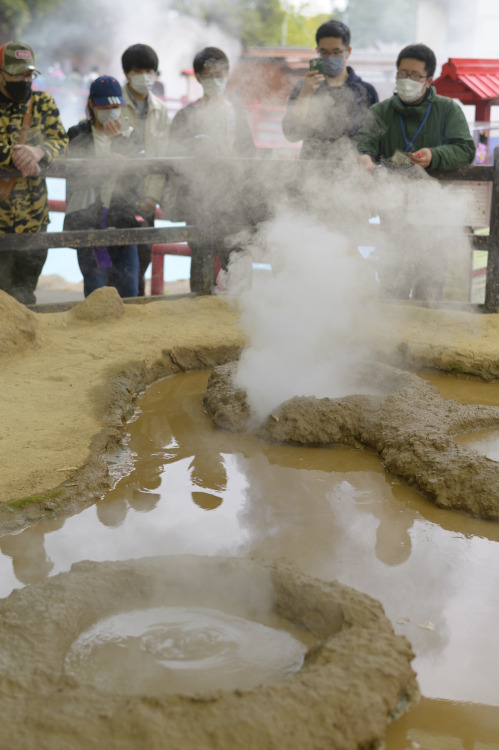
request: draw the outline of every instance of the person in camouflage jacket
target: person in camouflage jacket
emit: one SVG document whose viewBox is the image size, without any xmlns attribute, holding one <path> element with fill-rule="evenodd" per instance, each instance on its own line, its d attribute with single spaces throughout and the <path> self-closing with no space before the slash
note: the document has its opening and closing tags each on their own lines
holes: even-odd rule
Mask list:
<svg viewBox="0 0 499 750">
<path fill-rule="evenodd" d="M 49 222 L 46 180 L 40 177 L 40 169 L 48 166 L 53 159 L 64 156 L 67 145 L 67 138 L 55 102 L 48 93 L 31 90 L 31 83 L 36 74 L 33 51 L 29 46 L 18 42 L 10 42 L 0 47 L 0 169 L 10 171 L 20 171 L 22 175 L 13 182 L 7 196 L 4 190 L 10 178 L 0 179 L 0 234 L 44 232 Z M 21 251 L 0 250 L 0 288 L 27 305 L 37 301 L 34 292 L 47 255 L 47 250 Z M 32 107 L 29 129 L 23 145 L 19 144 L 24 114 Z"/>
</svg>

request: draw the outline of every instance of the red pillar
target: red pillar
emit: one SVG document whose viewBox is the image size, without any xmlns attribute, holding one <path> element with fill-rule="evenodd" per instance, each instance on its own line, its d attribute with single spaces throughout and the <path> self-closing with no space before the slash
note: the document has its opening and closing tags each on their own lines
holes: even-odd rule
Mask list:
<svg viewBox="0 0 499 750">
<path fill-rule="evenodd" d="M 486 101 L 481 101 L 476 103 L 476 109 L 475 118 L 477 122 L 490 122 L 491 105 L 489 101 L 485 100 Z"/>
</svg>

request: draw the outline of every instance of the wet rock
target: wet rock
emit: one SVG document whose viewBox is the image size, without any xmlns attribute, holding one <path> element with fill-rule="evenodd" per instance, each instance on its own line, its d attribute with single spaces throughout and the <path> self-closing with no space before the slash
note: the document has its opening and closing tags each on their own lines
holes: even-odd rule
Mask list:
<svg viewBox="0 0 499 750">
<path fill-rule="evenodd" d="M 108 317 L 118 317 L 124 314 L 124 305 L 117 290 L 113 287 L 101 287 L 93 292 L 83 301 L 74 306 L 71 311 L 71 315 L 80 320 L 93 321 Z"/>
<path fill-rule="evenodd" d="M 245 391 L 237 388 L 233 385 L 233 376 L 236 364 L 233 362 L 228 364 L 215 367 L 210 375 L 208 387 L 203 401 L 210 414 L 214 423 L 221 428 L 234 432 L 239 432 L 247 429 L 250 413 Z"/>
<path fill-rule="evenodd" d="M 0 356 L 15 354 L 40 345 L 41 342 L 36 315 L 10 295 L 0 289 Z"/>
<path fill-rule="evenodd" d="M 477 405 L 465 405 L 441 397 L 436 387 L 416 376 L 386 365 L 371 362 L 359 373 L 358 380 L 372 385 L 373 395 L 353 395 L 341 398 L 295 397 L 279 405 L 265 421 L 256 428 L 261 437 L 270 441 L 317 445 L 334 443 L 373 449 L 379 454 L 387 471 L 415 486 L 441 507 L 463 510 L 484 518 L 499 520 L 499 464 L 457 444 L 453 437 L 468 432 L 499 426 L 499 408 Z M 210 379 L 205 397 L 205 404 L 217 426 L 236 431 L 248 429 L 251 419 L 244 392 L 232 385 L 235 364 L 216 369 Z"/>
</svg>

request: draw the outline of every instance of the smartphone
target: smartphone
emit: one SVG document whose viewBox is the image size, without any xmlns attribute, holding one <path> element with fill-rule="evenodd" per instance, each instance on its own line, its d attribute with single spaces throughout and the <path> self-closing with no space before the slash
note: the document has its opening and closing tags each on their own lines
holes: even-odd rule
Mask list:
<svg viewBox="0 0 499 750">
<path fill-rule="evenodd" d="M 322 74 L 323 74 L 323 62 L 322 58 L 318 57 L 313 59 L 309 61 L 309 69 L 312 71 L 316 71 Z"/>
</svg>

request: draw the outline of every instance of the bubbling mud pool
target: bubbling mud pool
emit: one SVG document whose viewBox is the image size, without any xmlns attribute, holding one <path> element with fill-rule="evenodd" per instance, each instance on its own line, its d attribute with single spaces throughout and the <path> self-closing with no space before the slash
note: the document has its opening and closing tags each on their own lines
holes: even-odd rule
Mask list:
<svg viewBox="0 0 499 750">
<path fill-rule="evenodd" d="M 115 693 L 121 691 L 124 684 L 130 686 L 130 692 L 138 695 L 148 692 L 158 696 L 179 693 L 186 695 L 208 694 L 217 690 L 249 689 L 287 679 L 302 667 L 306 649 L 296 628 L 296 638 L 291 633 L 208 608 L 194 607 L 162 607 L 116 614 L 100 621 L 81 634 L 71 647 L 65 658 L 65 673 L 107 692 Z"/>
<path fill-rule="evenodd" d="M 306 577 L 296 568 L 282 563 L 218 557 L 166 556 L 112 563 L 84 562 L 49 580 L 14 593 L 0 603 L 0 649 L 3 672 L 9 676 L 9 685 L 0 684 L 0 711 L 10 719 L 0 727 L 0 746 L 25 749 L 21 734 L 26 722 L 51 750 L 66 750 L 69 739 L 79 747 L 164 747 L 230 750 L 254 747 L 321 750 L 380 746 L 388 723 L 420 697 L 411 664 L 413 653 L 407 640 L 395 634 L 378 601 L 345 585 Z M 309 637 L 309 648 L 285 632 L 280 633 L 259 621 L 275 615 Z M 39 627 L 45 611 L 52 613 L 49 621 Z M 125 650 L 120 659 L 113 651 Z M 171 680 L 164 670 L 176 673 Z M 126 744 L 115 744 L 121 736 Z"/>
<path fill-rule="evenodd" d="M 129 425 L 128 472 L 100 502 L 71 517 L 48 518 L 21 531 L 0 536 L 0 597 L 27 584 L 49 580 L 81 560 L 126 560 L 152 555 L 189 553 L 292 560 L 306 574 L 328 581 L 337 580 L 378 598 L 397 633 L 407 636 L 417 656 L 413 662 L 423 696 L 422 701 L 387 727 L 386 750 L 445 750 L 499 750 L 499 724 L 497 624 L 499 620 L 499 524 L 438 508 L 414 489 L 385 472 L 373 452 L 341 446 L 307 447 L 266 444 L 249 435 L 236 435 L 213 429 L 201 405 L 209 372 L 194 372 L 155 383 L 138 403 L 137 413 Z M 467 403 L 499 405 L 499 384 L 422 372 L 445 396 Z M 20 621 L 11 625 L 22 641 Z M 27 662 L 30 651 L 21 647 L 20 655 Z M 47 600 L 39 619 L 45 621 Z"/>
</svg>

